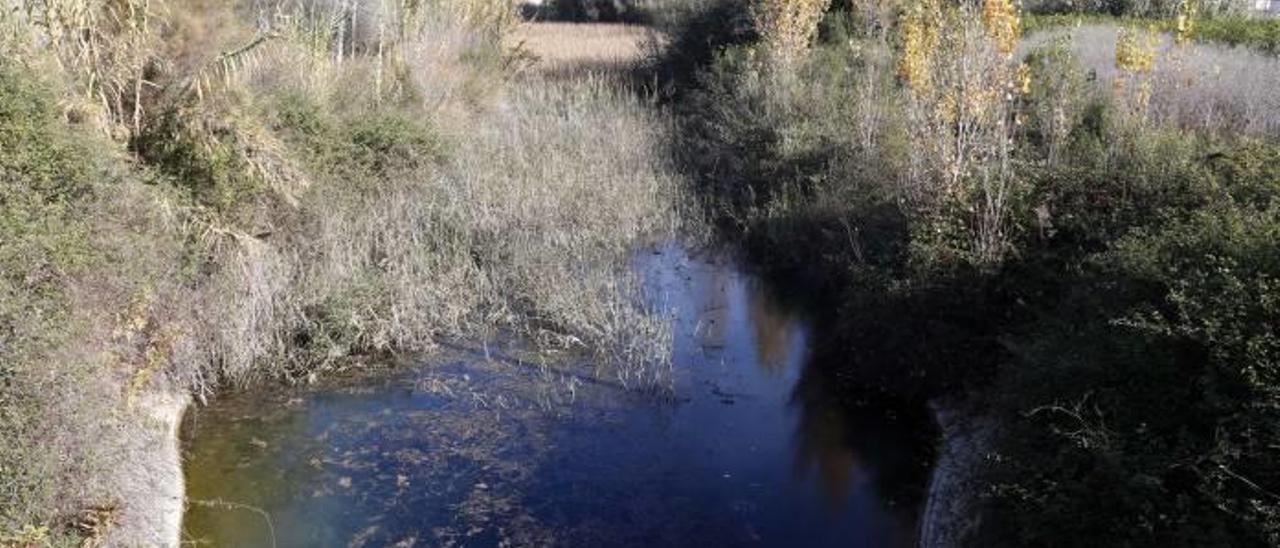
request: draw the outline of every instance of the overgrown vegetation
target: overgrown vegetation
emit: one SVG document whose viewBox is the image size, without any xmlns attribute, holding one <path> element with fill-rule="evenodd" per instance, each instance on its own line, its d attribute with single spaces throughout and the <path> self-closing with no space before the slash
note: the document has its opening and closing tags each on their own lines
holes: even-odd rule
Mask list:
<svg viewBox="0 0 1280 548">
<path fill-rule="evenodd" d="M 971 523 L 952 523 L 950 539 L 964 545 L 1061 546 L 1269 546 L 1280 542 L 1277 408 L 1277 294 L 1280 178 L 1274 129 L 1223 113 L 1248 110 L 1267 120 L 1277 107 L 1246 86 L 1205 88 L 1208 57 L 1270 75 L 1270 58 L 1194 44 L 1164 44 L 1140 30 L 1025 40 L 1015 51 L 1006 41 L 1019 35 L 1018 13 L 997 0 L 974 7 L 931 2 L 882 3 L 870 0 L 841 3 L 826 16 L 818 40 L 788 80 L 771 77 L 750 31 L 737 31 L 679 92 L 685 138 L 675 148 L 696 177 L 702 201 L 727 234 L 744 242 L 771 272 L 809 282 L 839 326 L 829 335 L 847 351 L 847 365 L 830 372 L 833 383 L 878 380 L 886 392 L 947 401 L 966 396 L 966 408 L 996 420 L 986 461 L 968 463 L 972 486 Z M 707 20 L 694 18 L 671 32 L 699 32 Z M 707 9 L 751 9 L 744 3 L 726 2 Z"/>
<path fill-rule="evenodd" d="M 830 331 L 848 363 L 827 372 L 853 407 L 881 393 L 921 401 L 967 397 L 965 408 L 995 420 L 987 460 L 970 464 L 977 521 L 956 540 L 973 545 L 1274 545 L 1280 542 L 1280 378 L 1280 166 L 1279 60 L 1261 53 L 1194 43 L 1193 37 L 1275 51 L 1272 23 L 1229 18 L 1233 5 L 1145 2 L 1086 6 L 1086 11 L 1167 20 L 1168 37 L 1133 23 L 1022 35 L 1064 19 L 1024 18 L 1015 2 L 728 0 L 672 11 L 653 94 L 672 100 L 679 126 L 618 76 L 518 72 L 524 58 L 503 47 L 515 18 L 507 2 L 257 2 L 20 0 L 0 18 L 0 438 L 0 542 L 40 546 L 104 534 L 67 524 L 108 523 L 144 511 L 112 472 L 145 450 L 123 438 L 142 421 L 145 395 L 173 391 L 207 397 L 228 386 L 272 379 L 299 381 L 348 364 L 352 355 L 425 350 L 441 339 L 518 335 L 547 348 L 587 356 L 628 386 L 663 386 L 669 333 L 639 302 L 625 270 L 635 246 L 674 234 L 706 213 L 773 273 L 811 282 L 833 321 Z M 690 171 L 701 210 L 683 211 L 677 168 Z"/>
<path fill-rule="evenodd" d="M 619 80 L 587 74 L 543 82 L 535 72 L 514 79 L 520 60 L 502 45 L 516 18 L 509 2 L 222 2 L 132 0 L 125 2 L 19 2 L 0 16 L 0 433 L 0 544 L 39 545 L 110 533 L 108 525 L 148 511 L 140 486 L 119 486 L 117 470 L 147 451 L 123 438 L 144 425 L 144 394 L 187 391 L 203 398 L 229 386 L 272 379 L 301 380 L 349 363 L 352 355 L 427 350 L 441 340 L 519 335 L 547 349 L 584 357 L 629 386 L 661 389 L 667 381 L 666 323 L 641 307 L 628 277 L 630 255 L 639 244 L 672 237 L 682 224 L 680 190 L 664 149 L 671 123 Z M 100 532 L 76 529 L 88 508 L 110 509 Z"/>
</svg>

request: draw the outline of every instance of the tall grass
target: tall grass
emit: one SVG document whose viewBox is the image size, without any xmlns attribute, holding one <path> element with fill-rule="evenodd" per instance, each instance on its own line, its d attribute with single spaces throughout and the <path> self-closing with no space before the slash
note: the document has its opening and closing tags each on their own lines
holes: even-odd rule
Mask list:
<svg viewBox="0 0 1280 548">
<path fill-rule="evenodd" d="M 0 14 L 0 27 L 7 35 L 4 40 L 11 53 L 28 54 L 35 49 L 48 50 L 60 69 L 73 78 L 80 92 L 78 98 L 107 123 L 138 131 L 145 115 L 145 96 L 153 92 L 147 72 L 156 60 L 154 53 L 158 44 L 152 23 L 158 11 L 164 9 L 162 3 L 149 0 L 130 0 L 119 2 L 64 0 L 24 1 L 6 2 L 5 14 Z"/>
<path fill-rule="evenodd" d="M 382 98 L 350 94 L 377 76 L 385 59 L 374 56 L 316 61 L 327 80 L 312 79 L 316 66 L 300 72 L 294 60 L 309 55 L 285 43 L 269 49 L 255 66 L 241 72 L 238 94 L 263 105 L 289 158 L 302 158 L 297 170 L 304 174 L 295 214 L 267 220 L 232 216 L 231 239 L 221 238 L 233 259 L 214 261 L 245 305 L 226 308 L 228 316 L 209 320 L 220 341 L 206 362 L 216 368 L 203 378 L 244 379 L 270 372 L 257 364 L 260 357 L 290 353 L 306 362 L 325 362 L 357 350 L 424 348 L 439 336 L 457 337 L 499 326 L 598 353 L 599 362 L 662 365 L 660 345 L 639 354 L 651 337 L 661 340 L 634 305 L 625 283 L 609 282 L 625 274 L 628 251 L 643 240 L 674 235 L 679 198 L 674 176 L 657 153 L 667 125 L 637 98 L 613 82 L 592 79 L 559 83 L 527 80 L 505 89 L 495 42 L 436 24 L 422 38 L 395 44 L 405 52 L 396 91 Z M 239 210 L 274 207 L 254 198 L 238 205 Z M 481 70 L 465 66 L 463 59 L 483 59 Z M 249 234 L 271 232 L 266 242 Z M 267 193 L 268 203 L 287 192 Z"/>
</svg>

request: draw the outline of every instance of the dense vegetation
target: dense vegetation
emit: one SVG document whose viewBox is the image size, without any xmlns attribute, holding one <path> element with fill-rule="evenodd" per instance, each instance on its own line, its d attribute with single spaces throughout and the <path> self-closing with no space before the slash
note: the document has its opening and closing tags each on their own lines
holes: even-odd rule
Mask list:
<svg viewBox="0 0 1280 548">
<path fill-rule="evenodd" d="M 767 19 L 688 18 L 674 26 L 676 44 L 705 35 L 723 39 L 700 60 L 674 49 L 668 66 L 703 65 L 699 76 L 679 81 L 677 108 L 685 123 L 676 149 L 697 178 L 699 195 L 727 234 L 743 241 L 768 271 L 810 283 L 819 303 L 832 303 L 847 364 L 829 372 L 834 382 L 865 382 L 870 370 L 890 392 L 949 402 L 971 416 L 996 419 L 984 459 L 968 464 L 976 498 L 950 538 L 968 546 L 1265 546 L 1280 543 L 1280 416 L 1280 284 L 1280 146 L 1274 126 L 1245 127 L 1237 117 L 1188 115 L 1185 102 L 1206 103 L 1205 89 L 1159 77 L 1162 66 L 1185 58 L 1251 59 L 1253 70 L 1271 70 L 1266 59 L 1194 45 L 1157 47 L 1156 38 L 1135 30 L 1104 35 L 1115 47 L 1093 56 L 1097 34 L 1077 34 L 1010 47 L 1018 32 L 1015 12 L 998 0 L 971 7 L 924 1 L 907 5 L 870 1 L 840 4 L 814 29 L 790 29 L 792 36 L 818 35 L 815 47 L 780 64 Z M 1270 114 L 1268 99 L 1240 87 L 1212 95 L 1224 112 L 1253 105 Z M 1212 79 L 1211 68 L 1191 62 L 1187 79 Z M 722 1 L 706 10 L 749 12 L 748 5 Z M 1101 58 L 1108 67 L 1088 66 L 1089 57 Z"/>
</svg>

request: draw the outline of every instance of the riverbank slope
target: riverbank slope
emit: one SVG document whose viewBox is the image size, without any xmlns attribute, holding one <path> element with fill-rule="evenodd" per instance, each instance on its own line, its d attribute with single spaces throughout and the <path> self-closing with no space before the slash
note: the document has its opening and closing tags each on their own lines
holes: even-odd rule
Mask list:
<svg viewBox="0 0 1280 548">
<path fill-rule="evenodd" d="M 552 352 L 583 353 L 631 386 L 662 386 L 668 353 L 664 324 L 638 305 L 626 276 L 631 251 L 645 242 L 666 240 L 685 224 L 680 185 L 663 148 L 671 123 L 608 75 L 545 79 L 504 45 L 515 16 L 487 3 L 347 4 L 289 18 L 262 14 L 270 29 L 256 31 L 245 13 L 222 3 L 173 2 L 162 12 L 118 2 L 92 2 L 81 11 L 43 11 L 35 4 L 3 14 L 0 71 L 0 227 L 0 383 L 0 431 L 12 442 L 0 450 L 0 539 L 21 544 L 104 537 L 120 545 L 175 540 L 181 485 L 171 444 L 184 393 L 201 400 L 250 383 L 308 381 L 329 371 L 358 365 L 348 355 L 430 351 L 436 340 L 510 331 Z M 92 37 L 92 45 L 58 39 L 71 35 Z"/>
</svg>

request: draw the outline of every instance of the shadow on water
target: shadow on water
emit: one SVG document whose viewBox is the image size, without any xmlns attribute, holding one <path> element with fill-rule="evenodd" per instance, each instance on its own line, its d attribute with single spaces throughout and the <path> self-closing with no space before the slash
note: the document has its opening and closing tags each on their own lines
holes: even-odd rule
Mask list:
<svg viewBox="0 0 1280 548">
<path fill-rule="evenodd" d="M 689 252 L 671 244 L 636 256 L 650 304 L 671 314 L 675 329 L 675 398 L 657 398 L 596 381 L 587 367 L 541 365 L 498 352 L 457 345 L 419 364 L 303 389 L 276 390 L 230 396 L 189 414 L 184 432 L 189 504 L 184 530 L 187 540 L 221 546 L 480 546 L 645 546 L 649 545 L 904 546 L 913 543 L 919 497 L 932 459 L 933 431 L 925 406 L 898 400 L 873 386 L 861 391 L 857 379 L 835 377 L 849 367 L 828 367 L 829 356 L 809 322 L 727 257 Z"/>
</svg>

